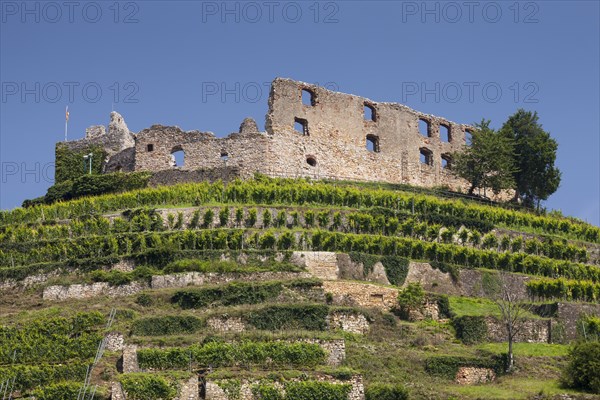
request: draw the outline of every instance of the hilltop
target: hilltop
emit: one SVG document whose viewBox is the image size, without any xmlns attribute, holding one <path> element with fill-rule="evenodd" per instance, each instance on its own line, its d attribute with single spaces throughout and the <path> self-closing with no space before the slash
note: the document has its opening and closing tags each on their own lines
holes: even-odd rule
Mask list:
<svg viewBox="0 0 600 400">
<path fill-rule="evenodd" d="M 570 398 L 595 398 L 559 385 L 571 341 L 600 335 L 600 228 L 555 213 L 545 214 L 429 189 L 387 184 L 269 178 L 258 174 L 253 179 L 179 184 L 85 197 L 0 212 L 0 358 L 0 391 L 15 398 L 64 399 L 82 398 L 82 386 L 97 399 L 365 399 L 452 399 L 542 399 L 565 393 Z M 515 343 L 515 370 L 505 374 L 507 345 L 495 289 L 505 282 L 516 299 L 526 304 L 525 321 Z M 87 193 L 80 183 L 78 195 Z"/>
</svg>

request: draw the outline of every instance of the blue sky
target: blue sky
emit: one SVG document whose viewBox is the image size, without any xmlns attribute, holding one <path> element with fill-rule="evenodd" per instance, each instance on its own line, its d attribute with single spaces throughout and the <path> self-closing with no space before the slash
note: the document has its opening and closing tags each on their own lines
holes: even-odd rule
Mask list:
<svg viewBox="0 0 600 400">
<path fill-rule="evenodd" d="M 214 132 L 220 137 L 237 130 L 244 116 L 254 117 L 262 130 L 267 109 L 268 84 L 274 77 L 288 77 L 371 98 L 376 101 L 401 102 L 423 112 L 439 115 L 464 124 L 490 118 L 496 128 L 519 108 L 538 111 L 542 125 L 559 143 L 557 164 L 564 174 L 560 189 L 546 202 L 546 206 L 600 225 L 600 10 L 598 1 L 470 2 L 285 1 L 229 2 L 157 1 L 29 2 L 1 0 L 0 5 L 0 80 L 2 84 L 0 119 L 0 155 L 1 161 L 0 208 L 18 207 L 24 199 L 43 195 L 52 182 L 54 144 L 64 137 L 64 108 L 70 106 L 69 138 L 82 138 L 88 125 L 107 124 L 112 107 L 123 114 L 132 132 L 157 123 Z"/>
</svg>

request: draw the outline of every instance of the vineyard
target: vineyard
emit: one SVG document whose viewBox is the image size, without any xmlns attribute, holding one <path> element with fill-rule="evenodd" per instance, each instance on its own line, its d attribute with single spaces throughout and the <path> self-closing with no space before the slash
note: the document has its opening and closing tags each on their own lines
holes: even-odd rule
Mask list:
<svg viewBox="0 0 600 400">
<path fill-rule="evenodd" d="M 537 394 L 587 396 L 559 384 L 569 342 L 597 339 L 600 308 L 600 228 L 556 213 L 540 214 L 516 208 L 368 184 L 257 177 L 251 180 L 146 188 L 53 202 L 0 212 L 0 395 L 17 399 L 213 399 L 217 400 L 284 399 L 302 400 L 534 398 Z M 516 346 L 517 371 L 505 373 L 506 342 L 495 291 L 505 279 L 526 312 Z M 142 187 L 145 177 L 135 178 L 135 187 Z M 81 182 L 78 192 L 83 196 L 88 188 Z"/>
</svg>

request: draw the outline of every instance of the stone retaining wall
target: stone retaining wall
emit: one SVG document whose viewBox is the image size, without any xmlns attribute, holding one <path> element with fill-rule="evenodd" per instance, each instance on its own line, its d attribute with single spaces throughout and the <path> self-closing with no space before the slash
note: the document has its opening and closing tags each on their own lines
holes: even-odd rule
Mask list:
<svg viewBox="0 0 600 400">
<path fill-rule="evenodd" d="M 282 272 L 270 272 L 258 272 L 249 274 L 239 273 L 209 273 L 191 272 L 167 275 L 157 275 L 152 277 L 151 288 L 154 289 L 172 288 L 192 286 L 224 284 L 238 280 L 247 282 L 254 281 L 284 280 L 310 278 L 312 275 L 308 273 Z"/>
<path fill-rule="evenodd" d="M 316 380 L 336 384 L 351 384 L 351 389 L 347 399 L 350 400 L 365 400 L 363 380 L 361 375 L 357 375 L 348 381 L 342 381 L 323 376 L 316 377 Z M 206 400 L 233 400 L 215 381 L 208 381 L 206 384 Z M 252 393 L 252 387 L 255 385 L 261 383 L 258 381 L 254 381 L 242 380 L 239 396 L 235 397 L 235 400 L 256 400 Z M 283 390 L 283 385 L 275 381 L 273 385 Z"/>
<path fill-rule="evenodd" d="M 384 310 L 388 310 L 397 304 L 398 289 L 363 283 L 344 281 L 323 281 L 323 288 L 324 292 L 332 294 L 334 303 L 339 305 L 356 306 L 371 308 L 376 308 Z"/>
<path fill-rule="evenodd" d="M 523 322 L 523 326 L 519 332 L 515 337 L 515 342 L 540 343 L 549 343 L 551 338 L 550 335 L 550 320 L 540 319 L 531 319 Z M 492 317 L 487 317 L 486 322 L 488 333 L 488 340 L 494 342 L 507 342 L 506 330 L 502 322 Z"/>
<path fill-rule="evenodd" d="M 456 375 L 455 382 L 462 385 L 469 385 L 485 383 L 491 382 L 495 380 L 496 376 L 495 372 L 491 369 L 487 368 L 465 367 L 460 367 Z"/>
<path fill-rule="evenodd" d="M 327 320 L 328 325 L 329 329 L 339 329 L 348 332 L 358 334 L 367 334 L 370 328 L 370 325 L 366 317 L 362 314 L 351 314 L 344 312 L 333 312 L 328 315 Z"/>
<path fill-rule="evenodd" d="M 296 251 L 292 253 L 291 262 L 295 264 L 306 268 L 311 275 L 317 278 L 327 280 L 334 280 L 338 279 L 339 271 L 336 253 L 331 252 Z"/>
<path fill-rule="evenodd" d="M 259 272 L 250 274 L 232 273 L 211 273 L 189 272 L 185 273 L 167 275 L 153 276 L 150 286 L 143 282 L 134 282 L 124 285 L 112 286 L 105 282 L 99 282 L 91 284 L 57 285 L 47 287 L 43 292 L 42 299 L 50 301 L 60 301 L 68 299 L 84 299 L 102 296 L 115 297 L 130 296 L 147 289 L 156 289 L 173 288 L 214 284 L 223 284 L 239 280 L 248 282 L 252 281 L 285 280 L 308 278 L 312 276 L 308 273 L 280 272 Z"/>
</svg>

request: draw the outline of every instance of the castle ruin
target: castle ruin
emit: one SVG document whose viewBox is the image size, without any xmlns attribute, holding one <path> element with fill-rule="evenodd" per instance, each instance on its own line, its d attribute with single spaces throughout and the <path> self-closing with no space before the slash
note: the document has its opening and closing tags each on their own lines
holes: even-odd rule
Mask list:
<svg viewBox="0 0 600 400">
<path fill-rule="evenodd" d="M 452 164 L 451 153 L 460 150 L 467 142 L 466 136 L 473 127 L 419 112 L 401 104 L 372 101 L 363 97 L 331 91 L 314 85 L 277 77 L 272 83 L 264 132 L 259 131 L 256 122 L 249 117 L 243 121 L 238 131 L 220 139 L 210 132 L 184 131 L 176 126 L 154 125 L 135 134 L 130 132 L 122 116 L 113 111 L 107 133 L 104 126 L 93 126 L 87 129 L 85 138 L 56 144 L 76 151 L 90 145 L 101 145 L 109 155 L 102 166 L 105 173 L 141 171 L 181 174 L 204 170 L 234 171 L 235 176 L 249 177 L 258 172 L 269 176 L 292 177 L 302 176 L 320 178 L 399 183 L 423 186 L 447 186 L 453 189 L 465 188 L 465 182 L 453 176 L 449 170 Z M 184 157 L 182 165 L 177 165 L 173 155 L 183 151 Z M 419 124 L 426 127 L 425 132 L 420 133 Z"/>
</svg>

